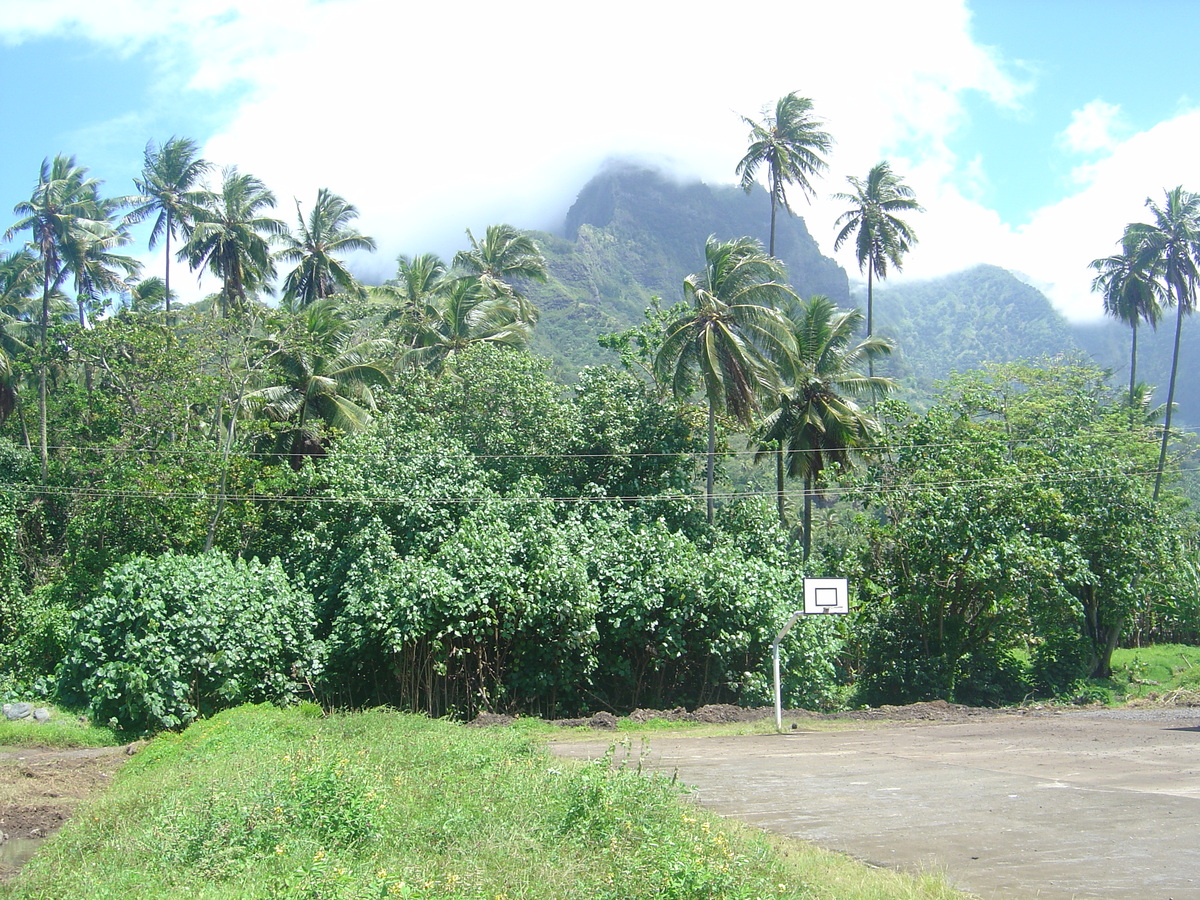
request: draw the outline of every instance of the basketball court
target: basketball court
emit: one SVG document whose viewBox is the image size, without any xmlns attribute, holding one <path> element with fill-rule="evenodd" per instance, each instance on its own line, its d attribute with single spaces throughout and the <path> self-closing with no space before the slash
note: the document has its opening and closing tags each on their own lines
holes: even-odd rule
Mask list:
<svg viewBox="0 0 1200 900">
<path fill-rule="evenodd" d="M 952 723 L 848 722 L 846 731 L 806 731 L 804 722 L 780 735 L 657 738 L 639 751 L 645 765 L 693 785 L 699 802 L 719 813 L 876 864 L 914 871 L 932 868 L 944 872 L 952 883 L 987 900 L 1090 900 L 1096 898 L 1139 900 L 1200 900 L 1200 708 L 997 713 Z M 611 747 L 607 741 L 553 744 L 555 754 L 595 759 Z"/>
</svg>

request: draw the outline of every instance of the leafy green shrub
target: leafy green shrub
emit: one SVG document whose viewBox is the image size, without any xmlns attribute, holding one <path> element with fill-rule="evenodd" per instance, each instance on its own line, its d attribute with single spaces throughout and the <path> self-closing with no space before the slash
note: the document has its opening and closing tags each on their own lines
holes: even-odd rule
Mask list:
<svg viewBox="0 0 1200 900">
<path fill-rule="evenodd" d="M 1111 705 L 1115 702 L 1114 692 L 1109 688 L 1095 682 L 1084 682 L 1079 685 L 1077 690 L 1072 692 L 1071 701 L 1078 705 L 1090 705 L 1094 704 Z"/>
<path fill-rule="evenodd" d="M 1048 633 L 1034 649 L 1031 658 L 1031 682 L 1040 693 L 1051 696 L 1069 695 L 1090 673 L 1092 662 L 1091 649 L 1079 633 L 1064 629 L 1054 629 Z"/>
<path fill-rule="evenodd" d="M 892 608 L 880 612 L 875 621 L 866 626 L 864 666 L 856 685 L 855 703 L 872 707 L 887 704 L 899 705 L 924 700 L 950 698 L 953 682 L 953 662 L 944 655 L 931 650 L 916 621 L 903 608 Z"/>
<path fill-rule="evenodd" d="M 24 597 L 20 575 L 19 552 L 19 527 L 10 496 L 0 496 L 0 643 L 7 642 L 14 634 L 18 626 L 17 620 Z"/>
<path fill-rule="evenodd" d="M 956 680 L 953 698 L 955 702 L 973 706 L 997 706 L 1019 702 L 1030 693 L 1031 687 L 1024 665 L 1010 653 L 989 645 L 983 650 L 967 654 L 960 662 L 960 671 Z"/>
<path fill-rule="evenodd" d="M 137 557 L 107 573 L 101 593 L 76 614 L 70 654 L 63 664 L 59 694 L 69 701 L 88 702 L 95 720 L 135 732 L 183 726 L 197 717 L 246 702 L 265 701 L 286 702 L 303 692 L 303 681 L 319 672 L 319 647 L 311 636 L 314 620 L 312 598 L 292 585 L 277 562 L 265 564 L 232 560 L 218 551 L 198 556 Z"/>
<path fill-rule="evenodd" d="M 325 688 L 339 700 L 397 702 L 442 715 L 448 705 L 468 714 L 478 708 L 520 708 L 555 715 L 558 707 L 575 708 L 594 661 L 596 591 L 565 535 L 555 528 L 548 502 L 488 505 L 473 510 L 430 559 L 397 554 L 385 527 L 379 521 L 356 536 L 357 558 L 347 571 L 329 640 L 330 656 Z"/>
<path fill-rule="evenodd" d="M 418 409 L 410 415 L 384 414 L 372 430 L 346 437 L 312 473 L 306 492 L 329 495 L 336 503 L 280 505 L 271 512 L 271 537 L 259 536 L 252 550 L 262 558 L 277 552 L 313 593 L 329 655 L 320 690 L 334 705 L 384 703 L 438 715 L 452 713 L 470 718 L 481 708 L 562 717 L 592 710 L 767 700 L 770 696 L 769 642 L 800 596 L 800 570 L 767 502 L 731 503 L 723 510 L 716 528 L 694 531 L 678 527 L 681 517 L 644 502 L 566 505 L 546 499 L 546 486 L 571 474 L 549 472 L 505 482 L 453 438 L 429 444 L 438 426 Z M 784 647 L 788 704 L 829 705 L 834 689 L 835 630 L 798 629 Z M 634 470 L 610 471 L 604 478 L 676 478 L 631 462 Z"/>
<path fill-rule="evenodd" d="M 43 586 L 28 597 L 18 597 L 8 605 L 9 632 L 4 641 L 0 642 L 0 669 L 11 673 L 12 681 L 24 691 L 44 695 L 52 692 L 55 672 L 65 656 L 70 639 L 72 624 L 70 612 L 64 603 L 55 599 L 50 586 Z"/>
<path fill-rule="evenodd" d="M 1031 689 L 1024 665 L 1007 650 L 994 642 L 986 643 L 954 659 L 941 651 L 935 636 L 925 634 L 919 620 L 901 604 L 880 612 L 867 627 L 866 648 L 861 676 L 856 686 L 856 702 L 871 706 L 889 704 L 898 705 L 936 699 L 944 699 L 969 705 L 994 706 L 1020 701 Z"/>
</svg>

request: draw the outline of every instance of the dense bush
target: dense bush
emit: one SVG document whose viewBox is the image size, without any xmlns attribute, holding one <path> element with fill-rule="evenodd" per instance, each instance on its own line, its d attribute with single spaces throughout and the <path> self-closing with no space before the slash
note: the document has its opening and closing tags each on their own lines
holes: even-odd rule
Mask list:
<svg viewBox="0 0 1200 900">
<path fill-rule="evenodd" d="M 591 710 L 721 702 L 766 703 L 770 697 L 769 649 L 772 638 L 799 598 L 801 569 L 793 564 L 765 503 L 753 513 L 734 516 L 730 534 L 717 529 L 715 545 L 700 544 L 658 520 L 645 522 L 638 509 L 607 505 L 559 510 L 553 503 L 515 492 L 476 504 L 436 546 L 418 547 L 379 517 L 368 520 L 340 546 L 345 576 L 324 602 L 330 614 L 329 665 L 323 685 L 334 702 L 385 702 L 440 714 L 450 711 L 470 715 L 480 708 L 567 716 Z M 837 639 L 830 627 L 798 627 L 783 646 L 787 702 L 824 706 L 834 692 Z"/>
<path fill-rule="evenodd" d="M 1080 678 L 1109 676 L 1111 656 L 1131 623 L 1145 622 L 1151 609 L 1166 612 L 1183 591 L 1180 522 L 1150 494 L 1151 479 L 1124 474 L 1154 471 L 1155 457 L 1149 429 L 1131 424 L 1129 411 L 1104 385 L 1104 374 L 1091 367 L 1058 363 L 1044 368 L 1020 364 L 993 366 L 952 379 L 939 404 L 921 417 L 906 416 L 890 433 L 896 449 L 872 469 L 863 498 L 875 514 L 868 521 L 865 575 L 877 585 L 879 598 L 869 616 L 859 697 L 865 702 L 899 702 L 940 697 L 988 703 L 1017 699 L 1032 688 L 1049 695 L 1069 691 Z M 1028 677 L 1007 653 L 1028 645 L 1033 647 Z"/>
<path fill-rule="evenodd" d="M 559 707 L 576 709 L 594 662 L 596 594 L 583 563 L 554 524 L 545 501 L 478 506 L 460 524 L 460 528 L 429 556 L 398 554 L 387 532 L 378 521 L 355 538 L 358 552 L 337 595 L 337 610 L 329 640 L 330 662 L 324 685 L 332 700 L 343 702 L 385 701 L 440 714 L 452 709 L 501 708 L 553 714 Z"/>
<path fill-rule="evenodd" d="M 68 702 L 87 702 L 95 719 L 134 732 L 183 726 L 197 717 L 242 703 L 267 700 L 285 702 L 306 691 L 305 682 L 320 672 L 320 652 L 313 638 L 314 615 L 311 597 L 293 586 L 278 564 L 245 563 L 216 552 L 195 556 L 166 555 L 135 558 L 109 571 L 100 593 L 76 613 L 70 653 L 63 665 L 58 690 Z"/>
</svg>

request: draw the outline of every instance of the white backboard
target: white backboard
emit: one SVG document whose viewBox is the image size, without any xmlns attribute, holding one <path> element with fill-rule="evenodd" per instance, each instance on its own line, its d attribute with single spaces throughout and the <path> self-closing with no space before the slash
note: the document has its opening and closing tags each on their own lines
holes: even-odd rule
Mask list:
<svg viewBox="0 0 1200 900">
<path fill-rule="evenodd" d="M 849 610 L 848 589 L 848 580 L 835 578 L 804 578 L 804 611 L 805 615 L 822 614 L 847 614 Z"/>
</svg>

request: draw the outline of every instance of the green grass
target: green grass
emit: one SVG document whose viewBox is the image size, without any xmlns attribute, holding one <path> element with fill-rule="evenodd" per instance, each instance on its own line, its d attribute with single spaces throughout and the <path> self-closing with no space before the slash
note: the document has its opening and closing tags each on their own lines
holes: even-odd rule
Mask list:
<svg viewBox="0 0 1200 900">
<path fill-rule="evenodd" d="M 575 764 L 550 759 L 525 729 L 475 729 L 384 710 L 319 718 L 301 711 L 246 706 L 194 725 L 180 735 L 161 734 L 119 772 L 111 791 L 82 808 L 10 885 L 0 887 L 2 900 L 130 898 L 362 900 L 369 898 L 584 898 L 692 900 L 702 898 L 803 898 L 807 900 L 946 900 L 962 897 L 935 877 L 913 879 L 723 821 L 694 806 L 673 781 L 607 763 Z"/>
<path fill-rule="evenodd" d="M 1200 692 L 1200 647 L 1172 644 L 1162 644 L 1141 648 L 1119 649 L 1114 652 L 1112 662 L 1113 674 L 1111 678 L 1098 682 L 1112 690 L 1117 699 L 1159 698 L 1177 691 Z"/>
<path fill-rule="evenodd" d="M 120 735 L 108 728 L 94 726 L 75 714 L 48 703 L 37 703 L 51 711 L 51 719 L 44 723 L 37 723 L 30 719 L 10 721 L 0 716 L 0 746 L 33 748 L 38 747 L 65 749 L 87 747 L 114 746 L 125 742 Z"/>
</svg>

